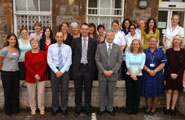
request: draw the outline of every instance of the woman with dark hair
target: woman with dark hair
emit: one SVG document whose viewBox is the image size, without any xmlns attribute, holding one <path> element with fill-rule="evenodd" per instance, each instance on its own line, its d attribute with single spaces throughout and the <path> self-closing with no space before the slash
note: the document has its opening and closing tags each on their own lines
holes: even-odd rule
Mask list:
<svg viewBox="0 0 185 120">
<path fill-rule="evenodd" d="M 41 33 L 42 28 L 42 24 L 41 23 L 37 21 L 34 25 L 34 28 L 35 32 L 30 34 L 30 39 L 34 38 L 40 40 L 42 36 L 42 31 Z"/>
<path fill-rule="evenodd" d="M 19 113 L 19 88 L 20 84 L 19 82 L 20 80 L 19 75 L 18 58 L 19 60 L 20 51 L 18 42 L 17 38 L 15 34 L 11 34 L 7 36 L 7 37 L 3 47 L 0 51 L 0 63 L 1 77 L 4 90 L 4 104 L 5 114 L 10 115 Z"/>
<path fill-rule="evenodd" d="M 130 24 L 132 24 L 130 20 L 131 19 L 126 18 L 128 19 L 124 19 L 124 21 L 122 23 L 122 30 L 121 31 L 125 33 L 126 36 L 130 31 L 129 28 Z"/>
<path fill-rule="evenodd" d="M 104 43 L 105 39 L 105 37 L 104 33 L 105 29 L 104 25 L 100 24 L 99 26 L 98 24 L 97 30 L 99 34 L 98 35 L 98 39 L 97 39 L 99 44 L 102 43 Z"/>
<path fill-rule="evenodd" d="M 134 24 L 130 24 L 129 28 L 130 32 L 130 33 L 127 34 L 125 38 L 126 42 L 126 52 L 128 52 L 128 48 L 129 48 L 132 42 L 132 40 L 137 39 L 141 40 L 141 35 L 137 33 L 136 32 L 136 25 Z"/>
<path fill-rule="evenodd" d="M 142 39 L 142 44 L 144 45 L 144 49 L 147 49 L 149 46 L 149 39 L 151 36 L 155 36 L 159 41 L 159 37 L 160 33 L 158 29 L 157 30 L 157 25 L 156 20 L 152 17 L 148 19 L 146 23 L 146 25 L 144 31 L 143 29 L 141 33 Z"/>
<path fill-rule="evenodd" d="M 94 23 L 90 23 L 89 26 L 89 37 L 91 38 L 95 38 L 93 39 L 97 40 L 98 45 L 99 44 L 98 37 L 96 30 L 96 27 Z"/>
<path fill-rule="evenodd" d="M 73 37 L 69 32 L 68 34 L 69 27 L 70 27 L 68 22 L 62 22 L 60 26 L 59 27 L 59 32 L 60 30 L 63 34 L 64 39 L 63 43 L 69 45 L 70 47 L 73 39 Z"/>
<path fill-rule="evenodd" d="M 46 51 L 45 52 L 47 57 L 47 55 L 48 49 L 50 45 L 56 42 L 53 38 L 53 34 L 51 28 L 50 27 L 46 27 L 46 29 L 45 27 L 42 35 L 42 39 L 40 41 L 40 50 Z M 47 66 L 46 74 L 47 76 L 47 80 L 50 80 L 50 68 L 51 67 Z"/>
</svg>

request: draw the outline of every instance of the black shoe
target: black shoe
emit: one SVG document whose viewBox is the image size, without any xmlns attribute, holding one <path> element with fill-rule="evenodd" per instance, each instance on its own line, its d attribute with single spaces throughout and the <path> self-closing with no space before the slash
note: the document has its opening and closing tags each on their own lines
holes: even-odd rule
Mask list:
<svg viewBox="0 0 185 120">
<path fill-rule="evenodd" d="M 171 113 L 170 109 L 165 109 L 164 112 L 165 115 L 169 115 Z"/>
<path fill-rule="evenodd" d="M 81 111 L 75 111 L 74 116 L 77 117 L 80 115 Z"/>
<path fill-rule="evenodd" d="M 11 116 L 13 114 L 10 112 L 6 112 L 4 113 L 8 116 Z"/>
<path fill-rule="evenodd" d="M 138 111 L 135 111 L 130 114 L 134 115 L 138 114 Z"/>
<path fill-rule="evenodd" d="M 171 110 L 171 116 L 176 116 L 176 114 L 175 110 Z"/>
<path fill-rule="evenodd" d="M 69 115 L 68 114 L 67 110 L 65 110 L 63 111 L 62 109 L 62 114 L 65 116 Z"/>
<path fill-rule="evenodd" d="M 113 110 L 111 111 L 107 111 L 110 115 L 115 116 L 115 111 Z"/>
<path fill-rule="evenodd" d="M 91 115 L 91 111 L 89 110 L 87 110 L 85 111 L 86 115 L 90 117 Z"/>
<path fill-rule="evenodd" d="M 104 109 L 104 111 L 98 110 L 97 114 L 100 115 L 102 115 L 105 111 Z"/>
<path fill-rule="evenodd" d="M 144 111 L 144 114 L 149 115 L 150 113 L 150 111 Z"/>
<path fill-rule="evenodd" d="M 55 116 L 59 111 L 59 110 L 56 111 L 52 110 L 51 115 L 51 116 Z"/>
<path fill-rule="evenodd" d="M 157 112 L 149 112 L 149 115 L 153 115 Z"/>
</svg>

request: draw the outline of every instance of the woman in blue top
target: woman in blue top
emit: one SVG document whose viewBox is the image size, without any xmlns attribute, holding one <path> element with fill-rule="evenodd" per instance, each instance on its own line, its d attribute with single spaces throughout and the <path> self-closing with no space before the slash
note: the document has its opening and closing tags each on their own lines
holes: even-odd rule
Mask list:
<svg viewBox="0 0 185 120">
<path fill-rule="evenodd" d="M 26 72 L 26 70 L 24 62 L 24 57 L 26 52 L 32 49 L 29 41 L 29 37 L 28 32 L 26 28 L 21 28 L 20 33 L 21 37 L 18 41 L 19 43 L 19 47 L 21 51 L 19 59 L 19 63 L 18 63 L 20 71 L 20 80 L 25 80 Z"/>
<path fill-rule="evenodd" d="M 126 112 L 129 114 L 137 114 L 138 112 L 139 105 L 140 101 L 141 85 L 142 79 L 142 70 L 144 66 L 145 62 L 145 54 L 143 52 L 143 48 L 139 39 L 134 39 L 131 44 L 129 48 L 129 52 L 126 53 L 126 65 L 128 70 L 126 74 L 126 95 L 127 93 L 126 102 Z"/>
<path fill-rule="evenodd" d="M 149 39 L 149 48 L 144 51 L 146 55 L 146 60 L 143 73 L 143 78 L 142 95 L 146 98 L 147 104 L 147 109 L 145 112 L 145 114 L 151 114 L 151 115 L 155 113 L 156 111 L 156 107 L 159 96 L 164 93 L 164 89 L 163 74 L 162 69 L 164 68 L 165 64 L 167 61 L 166 57 L 163 51 L 162 50 L 157 48 L 158 40 L 159 39 L 154 36 L 151 36 Z M 153 100 L 153 104 L 151 106 L 151 104 Z"/>
</svg>

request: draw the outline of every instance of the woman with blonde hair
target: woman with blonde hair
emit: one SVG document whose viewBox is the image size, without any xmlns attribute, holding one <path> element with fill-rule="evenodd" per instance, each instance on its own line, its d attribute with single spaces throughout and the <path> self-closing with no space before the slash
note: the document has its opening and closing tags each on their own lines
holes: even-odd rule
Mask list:
<svg viewBox="0 0 185 120">
<path fill-rule="evenodd" d="M 72 22 L 70 26 L 71 28 L 71 34 L 73 37 L 73 39 L 78 38 L 80 37 L 79 28 L 79 27 L 78 23 L 74 22 Z"/>
<path fill-rule="evenodd" d="M 171 114 L 171 116 L 175 116 L 176 115 L 175 108 L 178 97 L 179 92 L 182 92 L 183 90 L 183 75 L 185 68 L 185 50 L 183 48 L 183 41 L 181 35 L 175 35 L 173 38 L 172 43 L 172 47 L 169 49 L 167 49 L 166 54 L 168 62 L 167 65 L 167 70 L 166 87 L 166 109 L 164 113 L 167 115 Z M 172 103 L 170 108 L 170 106 L 171 100 L 172 98 Z"/>
<path fill-rule="evenodd" d="M 166 29 L 163 36 L 163 44 L 165 49 L 169 49 L 171 47 L 172 41 L 174 36 L 178 34 L 179 35 L 182 37 L 184 37 L 184 28 L 183 28 L 178 25 L 180 20 L 180 16 L 178 14 L 174 14 L 171 19 L 171 26 Z"/>
<path fill-rule="evenodd" d="M 17 41 L 19 42 L 20 54 L 18 65 L 20 70 L 20 80 L 25 80 L 26 74 L 25 61 L 24 63 L 25 58 L 24 60 L 25 56 L 25 53 L 30 50 L 31 50 L 31 47 L 29 39 L 29 34 L 27 29 L 25 28 L 21 28 L 20 30 L 20 34 L 21 38 Z"/>
<path fill-rule="evenodd" d="M 47 63 L 46 54 L 44 51 L 40 50 L 39 49 L 39 41 L 36 39 L 34 38 L 30 40 L 30 45 L 31 43 L 32 50 L 28 51 L 25 55 L 25 59 L 26 73 L 26 80 L 28 92 L 29 98 L 29 102 L 31 109 L 31 115 L 35 115 L 36 113 L 36 108 L 37 110 L 36 103 L 36 89 L 37 91 L 38 107 L 40 111 L 40 114 L 43 115 L 45 114 L 44 106 L 45 100 L 45 84 L 46 76 L 45 71 L 46 73 Z"/>
<path fill-rule="evenodd" d="M 141 87 L 142 79 L 142 70 L 144 66 L 145 62 L 145 57 L 146 57 L 143 51 L 143 48 L 139 39 L 133 39 L 129 49 L 129 52 L 126 53 L 126 66 L 128 70 L 126 74 L 126 110 L 127 114 L 137 114 L 138 112 L 140 100 Z"/>
</svg>

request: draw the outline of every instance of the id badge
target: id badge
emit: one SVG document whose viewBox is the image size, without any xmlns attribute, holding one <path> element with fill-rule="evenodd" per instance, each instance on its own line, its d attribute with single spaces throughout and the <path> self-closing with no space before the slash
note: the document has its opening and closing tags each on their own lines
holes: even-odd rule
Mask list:
<svg viewBox="0 0 185 120">
<path fill-rule="evenodd" d="M 153 64 L 150 64 L 150 67 L 155 67 L 155 64 L 151 63 Z"/>
</svg>

